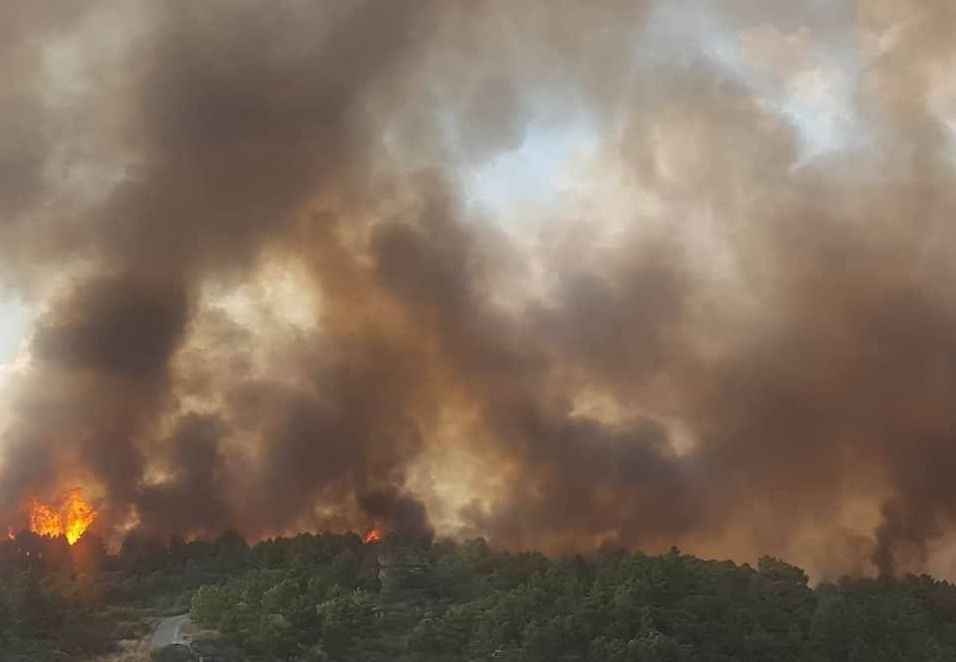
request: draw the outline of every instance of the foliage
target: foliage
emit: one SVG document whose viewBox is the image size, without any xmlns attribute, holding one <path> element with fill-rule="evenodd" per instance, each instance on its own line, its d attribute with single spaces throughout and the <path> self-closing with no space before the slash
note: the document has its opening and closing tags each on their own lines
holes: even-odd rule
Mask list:
<svg viewBox="0 0 956 662">
<path fill-rule="evenodd" d="M 223 633 L 222 646 L 236 646 L 229 659 L 265 660 L 451 662 L 490 660 L 509 662 L 931 662 L 956 660 L 956 586 L 924 576 L 845 579 L 811 588 L 804 571 L 775 558 L 762 558 L 755 566 L 698 559 L 675 550 L 658 556 L 609 550 L 589 558 L 550 559 L 538 553 L 510 553 L 492 550 L 484 541 L 414 541 L 390 535 L 382 542 L 365 546 L 355 534 L 304 535 L 265 541 L 250 547 L 233 531 L 212 542 L 156 541 L 141 537 L 124 546 L 119 556 L 106 558 L 93 575 L 52 562 L 0 554 L 0 638 L 11 659 L 82 659 L 107 649 L 112 639 L 147 635 L 149 618 L 189 610 L 195 624 Z"/>
<path fill-rule="evenodd" d="M 580 557 L 552 560 L 535 553 L 493 552 L 483 541 L 425 543 L 389 537 L 384 543 L 366 546 L 349 536 L 322 535 L 263 542 L 249 550 L 247 572 L 220 585 L 201 588 L 191 604 L 194 620 L 231 636 L 252 659 L 391 660 L 457 662 L 482 659 L 529 662 L 573 661 L 668 662 L 805 662 L 956 659 L 956 587 L 927 577 L 845 580 L 811 589 L 804 571 L 774 558 L 761 558 L 756 567 L 698 559 L 675 551 L 659 556 L 609 551 L 587 560 Z"/>
</svg>

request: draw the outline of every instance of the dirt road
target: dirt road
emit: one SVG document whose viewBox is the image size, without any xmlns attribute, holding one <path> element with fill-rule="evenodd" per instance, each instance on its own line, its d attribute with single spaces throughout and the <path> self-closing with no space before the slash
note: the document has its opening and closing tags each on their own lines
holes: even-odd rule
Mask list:
<svg viewBox="0 0 956 662">
<path fill-rule="evenodd" d="M 173 644 L 186 644 L 187 642 L 184 633 L 185 628 L 190 624 L 189 614 L 183 614 L 165 618 L 159 621 L 152 637 L 151 644 L 151 648 L 161 648 Z"/>
</svg>

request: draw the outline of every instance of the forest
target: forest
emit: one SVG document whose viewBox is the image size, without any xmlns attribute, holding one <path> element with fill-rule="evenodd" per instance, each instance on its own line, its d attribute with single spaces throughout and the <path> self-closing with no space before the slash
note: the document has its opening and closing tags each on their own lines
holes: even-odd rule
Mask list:
<svg viewBox="0 0 956 662">
<path fill-rule="evenodd" d="M 89 535 L 71 547 L 64 541 L 22 533 L 0 543 L 0 660 L 23 661 L 108 659 L 128 641 L 147 640 L 159 617 L 186 613 L 215 643 L 204 660 L 269 661 L 468 662 L 481 659 L 514 662 L 940 662 L 956 660 L 956 586 L 927 576 L 847 578 L 811 586 L 804 570 L 767 556 L 753 565 L 696 558 L 674 549 L 659 556 L 608 548 L 587 556 L 551 558 L 539 553 L 497 551 L 481 539 L 465 541 L 407 539 L 392 533 L 371 543 L 354 534 L 321 533 L 266 540 L 250 546 L 233 530 L 214 540 L 165 540 L 140 533 L 129 534 L 117 554 L 106 554 L 102 542 Z M 202 659 L 192 648 L 169 645 L 141 658 L 165 661 Z"/>
</svg>

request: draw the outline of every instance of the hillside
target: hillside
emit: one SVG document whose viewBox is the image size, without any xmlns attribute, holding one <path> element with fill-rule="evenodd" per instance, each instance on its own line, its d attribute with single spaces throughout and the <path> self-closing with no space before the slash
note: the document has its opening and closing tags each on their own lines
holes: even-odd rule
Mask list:
<svg viewBox="0 0 956 662">
<path fill-rule="evenodd" d="M 552 559 L 537 553 L 509 553 L 493 550 L 483 540 L 423 542 L 391 535 L 369 545 L 353 534 L 306 535 L 262 542 L 250 547 L 233 531 L 212 542 L 161 541 L 143 536 L 130 536 L 117 556 L 99 555 L 96 540 L 85 540 L 75 547 L 25 534 L 1 544 L 0 629 L 5 660 L 86 660 L 148 637 L 158 618 L 188 611 L 196 625 L 223 633 L 217 649 L 230 651 L 228 659 L 447 662 L 494 660 L 520 662 L 787 662 L 939 662 L 956 659 L 956 586 L 925 576 L 873 579 L 849 578 L 811 588 L 803 570 L 769 557 L 752 566 L 690 557 L 675 550 L 659 556 L 608 550 L 589 557 Z M 154 652 L 155 659 L 177 659 L 175 650 Z"/>
</svg>

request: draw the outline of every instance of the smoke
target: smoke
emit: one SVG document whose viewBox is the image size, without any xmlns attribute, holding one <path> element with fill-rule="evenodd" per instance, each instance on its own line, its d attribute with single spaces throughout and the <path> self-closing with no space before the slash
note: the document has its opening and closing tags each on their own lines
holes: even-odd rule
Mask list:
<svg viewBox="0 0 956 662">
<path fill-rule="evenodd" d="M 426 509 L 422 503 L 416 499 L 399 493 L 393 487 L 359 495 L 359 502 L 364 512 L 376 519 L 383 521 L 390 529 L 395 530 L 416 539 L 430 539 L 434 533 L 428 520 Z"/>
<path fill-rule="evenodd" d="M 799 9 L 787 3 L 720 3 L 541 2 L 249 2 L 20 4 L 0 46 L 6 119 L 0 138 L 0 278 L 35 314 L 24 368 L 8 387 L 0 469 L 0 514 L 15 519 L 26 499 L 83 483 L 99 505 L 105 527 L 118 534 L 136 525 L 171 534 L 210 534 L 234 526 L 252 537 L 324 527 L 361 529 L 377 523 L 410 535 L 483 535 L 498 544 L 560 552 L 617 544 L 653 550 L 676 544 L 707 555 L 784 554 L 820 573 L 934 568 L 948 574 L 949 527 L 955 516 L 956 311 L 954 261 L 954 10 L 945 2 L 884 1 Z"/>
</svg>

